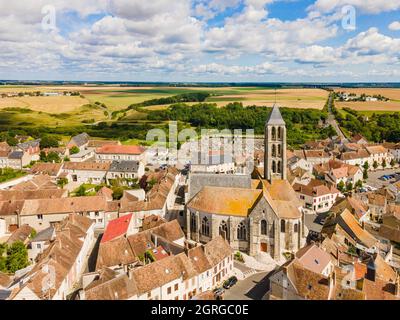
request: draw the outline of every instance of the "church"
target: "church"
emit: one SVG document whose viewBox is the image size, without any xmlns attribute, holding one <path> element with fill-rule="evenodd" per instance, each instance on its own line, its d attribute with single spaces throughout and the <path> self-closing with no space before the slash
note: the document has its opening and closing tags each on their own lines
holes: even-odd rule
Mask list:
<svg viewBox="0 0 400 320">
<path fill-rule="evenodd" d="M 264 168 L 256 168 L 252 176 L 199 174 L 190 174 L 188 200 L 186 207 L 185 227 L 187 238 L 200 243 L 206 243 L 221 234 L 230 244 L 232 248 L 253 256 L 265 251 L 278 261 L 283 260 L 284 254 L 289 253 L 294 253 L 305 244 L 305 230 L 303 221 L 302 206 L 287 179 L 286 138 L 286 126 L 278 107 L 275 105 L 265 125 L 265 136 L 264 140 L 265 151 Z"/>
</svg>

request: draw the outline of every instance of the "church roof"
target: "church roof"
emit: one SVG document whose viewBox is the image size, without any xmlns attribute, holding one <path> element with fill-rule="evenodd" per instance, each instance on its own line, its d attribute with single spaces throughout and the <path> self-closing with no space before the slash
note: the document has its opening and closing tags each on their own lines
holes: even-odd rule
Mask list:
<svg viewBox="0 0 400 320">
<path fill-rule="evenodd" d="M 276 105 L 275 104 L 267 122 L 268 125 L 285 125 L 285 121 L 283 119 L 280 111 L 278 106 Z"/>
</svg>

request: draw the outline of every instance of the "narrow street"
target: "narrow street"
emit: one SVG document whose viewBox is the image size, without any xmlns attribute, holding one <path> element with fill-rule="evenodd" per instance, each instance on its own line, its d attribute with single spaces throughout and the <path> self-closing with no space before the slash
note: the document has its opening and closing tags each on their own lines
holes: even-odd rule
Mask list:
<svg viewBox="0 0 400 320">
<path fill-rule="evenodd" d="M 332 95 L 329 96 L 328 105 L 328 111 L 329 113 L 327 121 L 335 130 L 336 131 L 338 136 L 346 142 L 348 142 L 347 138 L 346 137 L 340 128 L 338 124 L 332 111 L 333 97 Z"/>
</svg>

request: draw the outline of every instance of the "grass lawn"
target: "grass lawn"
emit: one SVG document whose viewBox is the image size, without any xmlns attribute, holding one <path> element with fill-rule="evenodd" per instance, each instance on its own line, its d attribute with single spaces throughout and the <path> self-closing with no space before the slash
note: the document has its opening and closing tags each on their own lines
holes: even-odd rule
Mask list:
<svg viewBox="0 0 400 320">
<path fill-rule="evenodd" d="M 0 183 L 6 182 L 8 181 L 22 177 L 26 175 L 26 173 L 20 170 L 16 170 L 9 168 L 2 168 L 4 169 L 0 169 Z"/>
</svg>

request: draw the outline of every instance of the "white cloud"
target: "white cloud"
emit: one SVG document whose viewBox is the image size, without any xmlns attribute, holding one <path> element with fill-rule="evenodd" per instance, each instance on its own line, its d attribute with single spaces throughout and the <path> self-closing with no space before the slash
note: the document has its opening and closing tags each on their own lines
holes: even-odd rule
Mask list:
<svg viewBox="0 0 400 320">
<path fill-rule="evenodd" d="M 399 31 L 400 29 L 400 21 L 395 21 L 393 22 L 387 27 L 391 30 L 395 31 Z"/>
<path fill-rule="evenodd" d="M 310 5 L 310 10 L 314 10 L 326 13 L 334 11 L 340 9 L 345 6 L 351 5 L 363 12 L 375 14 L 378 14 L 382 12 L 386 12 L 398 10 L 400 9 L 400 1 L 396 0 L 317 0 L 311 7 Z"/>
</svg>

